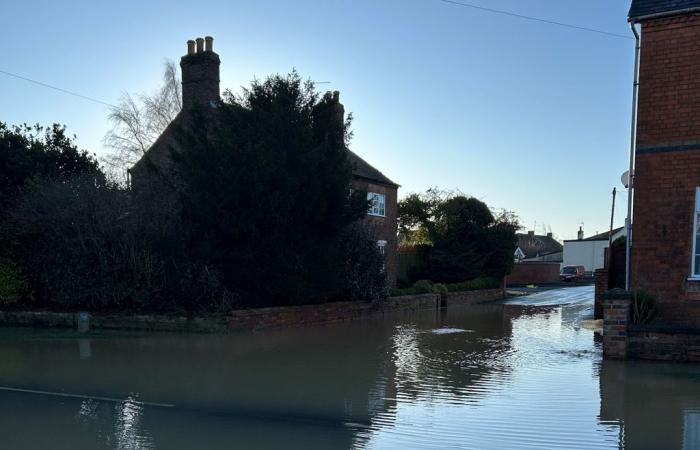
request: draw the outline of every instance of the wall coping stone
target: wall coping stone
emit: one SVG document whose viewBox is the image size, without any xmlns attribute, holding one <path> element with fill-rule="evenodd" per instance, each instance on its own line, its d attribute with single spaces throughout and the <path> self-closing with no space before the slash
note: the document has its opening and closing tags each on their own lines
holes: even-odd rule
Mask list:
<svg viewBox="0 0 700 450">
<path fill-rule="evenodd" d="M 632 301 L 632 293 L 619 288 L 616 288 L 603 293 L 601 297 L 603 301 Z"/>
</svg>

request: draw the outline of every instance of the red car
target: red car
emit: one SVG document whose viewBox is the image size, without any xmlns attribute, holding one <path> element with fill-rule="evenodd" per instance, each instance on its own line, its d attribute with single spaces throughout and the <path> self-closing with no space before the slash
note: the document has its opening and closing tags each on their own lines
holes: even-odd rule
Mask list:
<svg viewBox="0 0 700 450">
<path fill-rule="evenodd" d="M 585 276 L 585 270 L 584 266 L 565 266 L 561 269 L 560 276 L 560 280 L 566 282 L 575 281 L 581 279 Z"/>
</svg>

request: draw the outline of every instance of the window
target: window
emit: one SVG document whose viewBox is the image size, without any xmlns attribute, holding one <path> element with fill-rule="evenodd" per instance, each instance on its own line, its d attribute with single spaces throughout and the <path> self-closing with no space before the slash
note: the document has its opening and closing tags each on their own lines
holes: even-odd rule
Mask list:
<svg viewBox="0 0 700 450">
<path fill-rule="evenodd" d="M 694 214 L 693 237 L 693 248 L 691 266 L 691 278 L 696 278 L 700 279 L 700 187 L 696 188 Z"/>
<path fill-rule="evenodd" d="M 380 216 L 384 217 L 386 214 L 386 198 L 384 194 L 381 194 L 369 192 L 367 194 L 367 198 L 371 203 L 368 213 L 369 215 Z"/>
<path fill-rule="evenodd" d="M 385 240 L 380 240 L 378 241 L 377 242 L 377 246 L 380 254 L 384 257 L 386 256 L 386 251 L 387 241 Z M 385 262 L 382 262 L 381 273 L 385 272 Z"/>
</svg>

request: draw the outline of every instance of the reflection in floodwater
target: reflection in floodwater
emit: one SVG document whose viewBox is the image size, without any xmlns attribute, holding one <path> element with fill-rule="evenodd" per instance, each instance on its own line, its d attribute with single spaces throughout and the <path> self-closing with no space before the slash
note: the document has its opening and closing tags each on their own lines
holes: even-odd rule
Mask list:
<svg viewBox="0 0 700 450">
<path fill-rule="evenodd" d="M 593 289 L 585 287 L 554 291 L 499 304 L 445 309 L 330 326 L 219 336 L 109 334 L 78 335 L 26 329 L 0 329 L 0 429 L 5 449 L 213 449 L 236 448 L 480 449 L 567 448 L 644 449 L 700 449 L 700 368 L 695 366 L 602 361 L 600 339 L 580 323 L 589 313 Z"/>
<path fill-rule="evenodd" d="M 154 448 L 147 431 L 142 428 L 141 417 L 143 408 L 133 396 L 114 406 L 116 418 L 115 425 L 115 431 L 116 449 L 121 450 L 148 450 Z"/>
<path fill-rule="evenodd" d="M 625 362 L 604 360 L 600 371 L 601 421 L 620 424 L 624 431 L 621 435 L 621 448 L 636 449 L 653 449 L 662 448 L 691 450 L 700 448 L 700 368 L 696 365 L 662 363 L 656 362 Z"/>
</svg>

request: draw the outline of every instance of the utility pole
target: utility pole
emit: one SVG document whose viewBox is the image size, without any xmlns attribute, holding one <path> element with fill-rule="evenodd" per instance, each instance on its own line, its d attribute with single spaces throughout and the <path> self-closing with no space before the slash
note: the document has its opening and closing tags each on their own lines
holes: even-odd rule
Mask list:
<svg viewBox="0 0 700 450">
<path fill-rule="evenodd" d="M 612 201 L 611 218 L 610 222 L 609 241 L 609 253 L 610 255 L 612 244 L 612 235 L 614 220 L 615 209 L 616 193 L 616 189 L 614 186 L 612 193 Z"/>
</svg>

